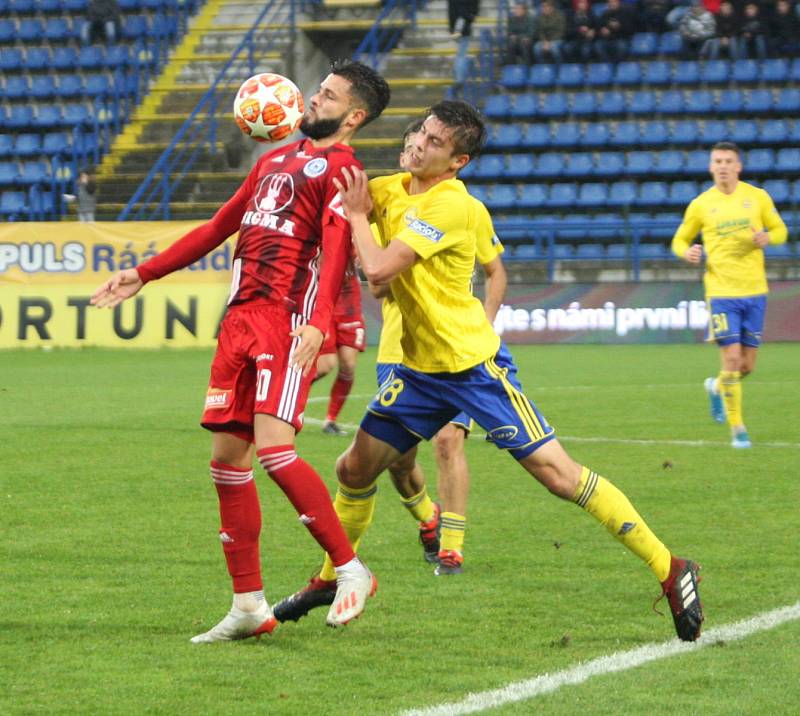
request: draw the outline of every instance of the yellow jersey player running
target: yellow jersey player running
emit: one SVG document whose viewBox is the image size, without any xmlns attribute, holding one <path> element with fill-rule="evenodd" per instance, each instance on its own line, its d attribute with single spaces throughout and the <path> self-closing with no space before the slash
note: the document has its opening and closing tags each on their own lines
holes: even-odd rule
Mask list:
<svg viewBox="0 0 800 716">
<path fill-rule="evenodd" d="M 743 420 L 741 380 L 753 371 L 761 339 L 766 309 L 768 288 L 765 273 L 763 248 L 769 244 L 780 244 L 786 241 L 787 229 L 767 191 L 738 180 L 742 167 L 739 148 L 731 142 L 721 142 L 712 146 L 709 169 L 715 184 L 691 202 L 672 241 L 672 252 L 692 264 L 700 264 L 705 248 L 706 262 L 704 285 L 709 315 L 709 340 L 715 340 L 720 349 L 721 367 L 718 377 L 706 379 L 705 386 L 710 402 L 712 418 L 721 424 L 727 420 L 731 430 L 733 448 L 751 448 L 751 442 Z M 698 234 L 702 232 L 702 245 L 693 243 Z"/>
<path fill-rule="evenodd" d="M 461 411 L 466 411 L 484 428 L 494 445 L 509 452 L 514 459 L 552 493 L 581 507 L 606 527 L 609 532 L 650 567 L 667 597 L 679 638 L 689 642 L 699 637 L 703 615 L 698 589 L 698 565 L 672 555 L 621 491 L 590 469 L 575 462 L 561 446 L 545 417 L 523 391 L 511 356 L 494 331 L 479 300 L 470 291 L 475 257 L 476 208 L 456 174 L 479 152 L 487 135 L 483 119 L 471 105 L 460 101 L 443 101 L 432 107 L 414 143 L 408 167 L 410 174 L 376 178 L 368 185 L 365 173 L 355 168 L 338 185 L 365 276 L 375 285 L 388 285 L 402 315 L 403 362 L 369 406 L 351 446 L 337 461 L 338 488 L 334 505 L 355 550 L 372 519 L 377 476 L 422 439 L 429 439 Z M 376 245 L 369 227 L 370 212 L 380 230 L 384 246 Z M 333 574 L 327 555 L 322 575 Z"/>
</svg>

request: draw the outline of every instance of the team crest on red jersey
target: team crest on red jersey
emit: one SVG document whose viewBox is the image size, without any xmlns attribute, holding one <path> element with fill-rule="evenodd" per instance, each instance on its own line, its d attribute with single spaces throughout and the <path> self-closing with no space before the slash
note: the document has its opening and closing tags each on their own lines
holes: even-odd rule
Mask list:
<svg viewBox="0 0 800 716">
<path fill-rule="evenodd" d="M 255 210 L 262 213 L 276 213 L 284 209 L 291 204 L 294 198 L 294 181 L 292 175 L 284 172 L 267 174 L 261 181 L 254 198 Z"/>
</svg>

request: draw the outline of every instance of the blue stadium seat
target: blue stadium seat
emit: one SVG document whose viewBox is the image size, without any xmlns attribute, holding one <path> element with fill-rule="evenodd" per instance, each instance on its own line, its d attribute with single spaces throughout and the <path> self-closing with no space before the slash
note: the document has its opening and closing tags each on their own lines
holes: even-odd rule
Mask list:
<svg viewBox="0 0 800 716">
<path fill-rule="evenodd" d="M 553 244 L 552 251 L 552 257 L 556 260 L 569 260 L 574 258 L 574 247 L 568 243 Z"/>
<path fill-rule="evenodd" d="M 759 68 L 759 79 L 765 83 L 783 83 L 789 81 L 790 77 L 790 65 L 788 60 L 784 58 L 770 58 L 761 62 Z"/>
<path fill-rule="evenodd" d="M 129 15 L 124 18 L 122 26 L 122 36 L 130 40 L 134 40 L 145 37 L 148 35 L 150 29 L 147 17 L 143 15 Z"/>
<path fill-rule="evenodd" d="M 662 60 L 654 60 L 645 64 L 643 74 L 643 84 L 650 86 L 662 86 L 669 85 L 671 81 L 672 68 L 669 62 Z"/>
<path fill-rule="evenodd" d="M 573 206 L 577 199 L 577 186 L 573 183 L 560 182 L 551 184 L 546 206 L 553 208 L 560 208 Z"/>
<path fill-rule="evenodd" d="M 676 150 L 667 150 L 658 153 L 656 158 L 657 170 L 659 175 L 683 174 L 684 170 L 684 162 L 685 160 L 683 152 Z"/>
<path fill-rule="evenodd" d="M 583 65 L 574 63 L 566 63 L 559 66 L 557 72 L 555 81 L 556 87 L 578 87 L 584 85 L 584 72 Z"/>
<path fill-rule="evenodd" d="M 789 140 L 795 143 L 800 143 L 800 119 L 793 119 L 787 121 L 787 131 Z"/>
<path fill-rule="evenodd" d="M 568 97 L 562 93 L 549 93 L 542 96 L 539 110 L 540 116 L 551 118 L 564 117 L 569 114 Z"/>
<path fill-rule="evenodd" d="M 717 142 L 722 141 L 727 141 L 729 138 L 729 130 L 726 122 L 719 119 L 706 119 L 701 125 L 698 139 L 702 144 L 712 145 Z"/>
<path fill-rule="evenodd" d="M 526 148 L 542 148 L 550 146 L 551 140 L 550 127 L 546 124 L 527 124 L 523 130 L 522 145 Z"/>
<path fill-rule="evenodd" d="M 669 144 L 670 140 L 670 135 L 668 126 L 665 121 L 657 120 L 653 121 L 644 122 L 640 130 L 640 141 L 644 146 L 657 147 Z"/>
<path fill-rule="evenodd" d="M 654 154 L 650 151 L 631 151 L 626 155 L 625 173 L 634 176 L 640 176 L 651 175 L 654 171 L 655 167 L 654 160 Z"/>
<path fill-rule="evenodd" d="M 62 9 L 61 2 L 60 0 L 35 0 L 36 9 L 43 14 L 52 13 L 60 13 Z"/>
<path fill-rule="evenodd" d="M 16 72 L 21 70 L 24 65 L 24 56 L 22 50 L 16 47 L 5 47 L 0 50 L 0 70 L 7 72 Z"/>
<path fill-rule="evenodd" d="M 78 54 L 74 47 L 56 47 L 53 52 L 53 68 L 60 70 L 65 70 L 76 71 L 78 64 Z"/>
<path fill-rule="evenodd" d="M 9 186 L 17 184 L 19 181 L 19 171 L 17 163 L 13 161 L 4 161 L 0 163 L 0 186 Z"/>
<path fill-rule="evenodd" d="M 639 141 L 639 130 L 638 123 L 634 121 L 626 120 L 618 122 L 612 131 L 612 143 L 617 146 L 623 146 L 625 147 L 637 145 Z"/>
<path fill-rule="evenodd" d="M 575 259 L 580 260 L 599 260 L 605 258 L 605 247 L 600 243 L 580 243 L 575 248 Z"/>
<path fill-rule="evenodd" d="M 42 161 L 26 161 L 21 164 L 20 178 L 20 182 L 27 185 L 43 183 L 49 181 L 50 177 L 49 168 L 46 162 Z"/>
<path fill-rule="evenodd" d="M 587 123 L 580 139 L 580 146 L 605 147 L 610 141 L 610 130 L 607 124 L 603 122 Z"/>
<path fill-rule="evenodd" d="M 505 167 L 505 159 L 504 155 L 486 154 L 478 157 L 476 165 L 473 171 L 474 178 L 479 180 L 496 179 L 500 178 L 504 175 Z"/>
<path fill-rule="evenodd" d="M 509 114 L 510 116 L 516 118 L 523 118 L 536 116 L 539 110 L 539 99 L 537 95 L 533 93 L 520 94 L 515 96 Z"/>
<path fill-rule="evenodd" d="M 33 124 L 37 129 L 53 129 L 58 128 L 62 125 L 63 119 L 61 108 L 58 104 L 45 104 L 38 107 Z"/>
<path fill-rule="evenodd" d="M 668 203 L 674 206 L 685 207 L 699 194 L 697 182 L 689 180 L 672 182 L 669 187 Z"/>
<path fill-rule="evenodd" d="M 682 41 L 678 32 L 671 32 L 673 31 L 660 34 L 658 45 L 658 53 L 665 56 L 671 56 L 679 54 L 682 49 Z"/>
<path fill-rule="evenodd" d="M 65 125 L 70 127 L 82 125 L 88 125 L 90 122 L 91 116 L 86 106 L 78 103 L 70 103 L 64 105 L 63 109 Z"/>
<path fill-rule="evenodd" d="M 630 94 L 627 107 L 629 113 L 635 115 L 651 115 L 655 112 L 656 106 L 656 95 L 654 91 L 650 90 L 637 90 Z"/>
<path fill-rule="evenodd" d="M 12 217 L 14 217 L 27 212 L 27 204 L 24 192 L 14 191 L 5 191 L 0 196 L 0 214 Z"/>
<path fill-rule="evenodd" d="M 777 93 L 774 104 L 774 110 L 781 114 L 797 114 L 800 110 L 800 89 L 794 88 L 780 88 Z"/>
<path fill-rule="evenodd" d="M 89 45 L 81 48 L 79 52 L 78 65 L 81 69 L 91 69 L 104 67 L 106 64 L 106 55 L 105 51 L 101 46 L 95 45 Z"/>
<path fill-rule="evenodd" d="M 793 81 L 800 81 L 800 58 L 796 58 L 792 60 L 790 68 L 790 74 L 789 79 Z"/>
<path fill-rule="evenodd" d="M 604 92 L 598 97 L 597 106 L 599 115 L 620 115 L 625 113 L 626 107 L 626 99 L 624 93 L 614 90 Z"/>
<path fill-rule="evenodd" d="M 759 131 L 757 123 L 753 120 L 745 119 L 738 119 L 730 122 L 729 133 L 730 140 L 741 145 L 749 145 L 758 142 L 759 138 Z"/>
<path fill-rule="evenodd" d="M 467 181 L 471 180 L 474 176 L 474 170 L 478 163 L 479 157 L 470 161 L 459 171 L 458 178 L 463 181 Z"/>
<path fill-rule="evenodd" d="M 511 103 L 509 96 L 505 95 L 491 95 L 486 100 L 484 104 L 483 111 L 486 117 L 490 118 L 499 119 L 505 118 L 510 115 Z"/>
<path fill-rule="evenodd" d="M 771 90 L 763 88 L 749 90 L 746 94 L 746 111 L 760 114 L 773 111 L 773 98 Z"/>
<path fill-rule="evenodd" d="M 37 42 L 44 38 L 45 30 L 44 24 L 42 20 L 38 18 L 22 18 L 18 24 L 17 33 L 18 39 L 24 43 L 30 43 Z"/>
<path fill-rule="evenodd" d="M 640 243 L 638 249 L 638 255 L 640 259 L 648 260 L 669 258 L 669 253 L 667 249 L 663 244 L 657 243 Z"/>
<path fill-rule="evenodd" d="M 681 211 L 674 210 L 662 213 L 655 213 L 652 218 L 654 220 L 648 223 L 650 224 L 648 234 L 652 238 L 670 241 L 674 234 L 681 220 Z M 660 225 L 656 224 L 657 221 Z"/>
<path fill-rule="evenodd" d="M 547 191 L 545 186 L 541 184 L 524 184 L 521 188 L 519 199 L 519 206 L 524 209 L 528 209 L 539 208 L 545 206 L 547 201 Z"/>
<path fill-rule="evenodd" d="M 116 44 L 109 47 L 107 51 L 106 60 L 108 66 L 112 68 L 123 67 L 123 68 L 132 63 L 129 46 L 125 44 Z"/>
<path fill-rule="evenodd" d="M 685 110 L 684 100 L 684 96 L 681 91 L 673 89 L 662 91 L 658 97 L 658 102 L 657 106 L 658 112 L 664 115 L 670 115 L 683 114 Z"/>
<path fill-rule="evenodd" d="M 614 73 L 614 68 L 612 64 L 608 62 L 598 62 L 587 65 L 586 70 L 586 76 L 585 80 L 587 85 L 593 87 L 606 86 L 612 84 Z"/>
<path fill-rule="evenodd" d="M 614 151 L 599 153 L 594 170 L 594 175 L 598 177 L 617 177 L 623 174 L 625 163 L 625 156 L 622 152 Z"/>
<path fill-rule="evenodd" d="M 484 185 L 480 185 L 470 184 L 468 187 L 468 192 L 475 198 L 484 203 L 488 200 L 488 187 Z"/>
<path fill-rule="evenodd" d="M 770 119 L 764 121 L 761 125 L 759 130 L 758 137 L 761 143 L 770 144 L 782 144 L 788 141 L 789 135 L 789 129 L 786 121 L 782 119 Z"/>
<path fill-rule="evenodd" d="M 564 176 L 573 177 L 579 179 L 588 177 L 592 175 L 594 170 L 594 162 L 592 154 L 588 153 L 570 153 L 568 161 L 564 169 Z"/>
<path fill-rule="evenodd" d="M 573 147 L 578 145 L 581 135 L 581 126 L 576 122 L 561 122 L 555 125 L 555 129 L 552 135 L 552 145 L 558 147 Z"/>
<path fill-rule="evenodd" d="M 733 62 L 731 74 L 731 79 L 737 83 L 753 83 L 757 81 L 759 76 L 759 67 L 757 61 L 750 59 L 738 59 Z"/>
<path fill-rule="evenodd" d="M 12 74 L 7 77 L 2 88 L 4 97 L 8 99 L 24 99 L 30 96 L 31 90 L 29 75 L 22 75 Z"/>
<path fill-rule="evenodd" d="M 571 109 L 571 115 L 578 117 L 584 117 L 594 115 L 597 110 L 597 103 L 596 94 L 591 91 L 580 91 L 572 94 Z"/>
<path fill-rule="evenodd" d="M 642 82 L 642 75 L 641 68 L 638 62 L 630 61 L 622 61 L 616 67 L 614 78 L 615 84 L 622 86 L 639 86 Z"/>
<path fill-rule="evenodd" d="M 38 99 L 45 99 L 56 96 L 56 86 L 55 79 L 52 75 L 46 74 L 41 75 L 35 75 L 32 77 L 30 91 L 31 97 Z"/>
<path fill-rule="evenodd" d="M 513 258 L 519 260 L 530 260 L 542 258 L 538 249 L 534 244 L 522 244 L 514 247 Z"/>
<path fill-rule="evenodd" d="M 678 120 L 671 123 L 670 132 L 671 142 L 676 145 L 693 145 L 697 143 L 699 134 L 699 126 L 697 120 Z"/>
<path fill-rule="evenodd" d="M 606 257 L 609 259 L 621 260 L 627 259 L 628 251 L 628 246 L 623 243 L 611 243 L 606 248 Z"/>
<path fill-rule="evenodd" d="M 144 3 L 140 0 L 119 0 L 119 5 L 121 10 L 126 13 L 131 13 L 139 10 L 144 7 Z"/>
<path fill-rule="evenodd" d="M 516 207 L 517 203 L 517 193 L 515 185 L 503 184 L 497 184 L 490 188 L 486 204 L 490 210 L 508 210 Z"/>
<path fill-rule="evenodd" d="M 31 126 L 34 116 L 34 109 L 29 103 L 11 105 L 8 109 L 8 113 L 5 119 L 4 124 L 6 128 L 13 129 L 24 130 Z"/>
<path fill-rule="evenodd" d="M 500 84 L 504 87 L 514 89 L 524 87 L 527 83 L 529 70 L 527 65 L 507 65 L 502 67 L 501 71 Z"/>
<path fill-rule="evenodd" d="M 7 157 L 13 155 L 14 136 L 10 134 L 4 133 L 0 133 L 0 157 Z"/>
<path fill-rule="evenodd" d="M 790 182 L 784 179 L 773 179 L 764 181 L 763 188 L 770 196 L 776 205 L 783 205 L 789 203 L 791 199 L 791 187 Z"/>
<path fill-rule="evenodd" d="M 21 157 L 35 156 L 42 153 L 41 135 L 37 133 L 32 133 L 27 132 L 16 135 L 14 146 L 14 153 Z M 31 121 L 26 128 L 30 128 L 32 124 Z"/>
<path fill-rule="evenodd" d="M 687 174 L 699 174 L 708 175 L 710 159 L 708 150 L 704 149 L 695 149 L 687 153 L 684 166 Z"/>
<path fill-rule="evenodd" d="M 730 64 L 725 60 L 709 60 L 701 67 L 700 74 L 701 81 L 705 83 L 722 84 L 728 82 L 730 71 Z"/>
<path fill-rule="evenodd" d="M 771 149 L 752 149 L 747 151 L 743 162 L 744 166 L 749 174 L 768 174 L 773 172 L 775 165 L 775 152 Z"/>
<path fill-rule="evenodd" d="M 789 258 L 793 258 L 794 254 L 792 246 L 787 243 L 777 245 L 769 245 L 764 248 L 764 252 L 765 256 L 771 259 Z"/>
<path fill-rule="evenodd" d="M 632 205 L 636 199 L 637 187 L 635 182 L 625 180 L 613 182 L 609 188 L 608 205 L 619 207 Z"/>
<path fill-rule="evenodd" d="M 640 206 L 650 207 L 655 206 L 660 206 L 668 203 L 668 191 L 667 184 L 662 181 L 646 181 L 639 184 L 636 197 L 636 204 Z"/>
<path fill-rule="evenodd" d="M 719 114 L 724 115 L 731 115 L 743 113 L 745 109 L 745 104 L 744 93 L 739 89 L 725 89 L 720 92 L 718 96 L 716 108 Z"/>
<path fill-rule="evenodd" d="M 107 75 L 103 74 L 90 74 L 86 75 L 85 88 L 85 92 L 88 97 L 104 97 L 112 93 L 112 85 Z"/>
<path fill-rule="evenodd" d="M 26 69 L 34 71 L 48 69 L 52 62 L 52 55 L 48 47 L 31 46 L 26 49 L 24 64 Z"/>
<path fill-rule="evenodd" d="M 710 91 L 702 89 L 684 90 L 684 97 L 685 111 L 690 114 L 708 115 L 713 113 L 715 104 L 713 95 Z"/>
<path fill-rule="evenodd" d="M 8 10 L 18 15 L 33 14 L 36 8 L 34 0 L 8 0 Z"/>
<path fill-rule="evenodd" d="M 51 17 L 46 19 L 44 29 L 44 38 L 51 42 L 63 42 L 68 40 L 75 36 L 75 32 L 72 26 L 65 17 Z"/>
<path fill-rule="evenodd" d="M 698 62 L 693 60 L 682 60 L 675 64 L 673 75 L 673 83 L 677 85 L 698 85 L 700 82 L 700 66 Z"/>
<path fill-rule="evenodd" d="M 59 79 L 59 83 L 57 89 L 57 93 L 59 97 L 68 98 L 79 98 L 83 93 L 84 86 L 82 76 L 75 74 L 62 74 Z"/>
<path fill-rule="evenodd" d="M 528 78 L 528 85 L 535 88 L 548 88 L 554 86 L 556 75 L 556 66 L 549 64 L 540 64 L 531 66 Z"/>
<path fill-rule="evenodd" d="M 508 155 L 504 175 L 506 178 L 519 180 L 526 179 L 535 175 L 535 161 L 533 155 L 526 153 L 515 153 Z"/>
<path fill-rule="evenodd" d="M 785 147 L 778 150 L 776 160 L 775 169 L 780 173 L 795 174 L 800 173 L 800 149 L 795 147 Z"/>
<path fill-rule="evenodd" d="M 70 135 L 66 132 L 51 132 L 44 135 L 42 142 L 42 153 L 49 156 L 66 155 L 71 151 L 71 142 Z"/>
<path fill-rule="evenodd" d="M 791 198 L 795 203 L 800 202 L 800 179 L 791 182 Z"/>
<path fill-rule="evenodd" d="M 651 57 L 657 53 L 659 41 L 658 35 L 652 32 L 638 32 L 632 37 L 629 50 L 632 57 Z"/>
<path fill-rule="evenodd" d="M 544 152 L 538 156 L 535 168 L 535 176 L 540 177 L 555 177 L 559 176 L 563 173 L 565 164 L 564 154 L 558 152 Z"/>
<path fill-rule="evenodd" d="M 592 182 L 581 184 L 576 201 L 576 206 L 587 207 L 600 207 L 605 206 L 608 200 L 608 191 L 607 187 L 604 183 Z"/>
<path fill-rule="evenodd" d="M 490 139 L 487 143 L 487 148 L 516 148 L 522 144 L 522 139 L 523 131 L 521 126 L 517 124 L 501 124 L 494 126 L 491 134 Z"/>
</svg>

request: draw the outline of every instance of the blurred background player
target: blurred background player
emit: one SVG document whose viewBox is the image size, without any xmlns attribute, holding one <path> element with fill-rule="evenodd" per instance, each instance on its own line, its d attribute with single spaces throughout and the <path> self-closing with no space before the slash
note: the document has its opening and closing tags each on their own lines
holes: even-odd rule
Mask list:
<svg viewBox="0 0 800 716">
<path fill-rule="evenodd" d="M 672 252 L 692 264 L 700 264 L 705 250 L 704 286 L 709 314 L 709 340 L 715 340 L 720 349 L 721 368 L 717 377 L 705 379 L 705 388 L 709 397 L 713 420 L 722 423 L 728 418 L 734 448 L 750 448 L 751 443 L 742 414 L 742 379 L 754 371 L 758 348 L 761 342 L 768 292 L 764 263 L 764 247 L 770 244 L 781 244 L 787 240 L 787 229 L 767 191 L 738 180 L 742 170 L 741 153 L 735 143 L 719 142 L 711 148 L 709 169 L 715 185 L 691 201 L 685 212 L 683 221 L 672 240 Z M 698 234 L 702 233 L 702 245 L 693 243 Z"/>
<path fill-rule="evenodd" d="M 213 433 L 210 473 L 218 496 L 220 512 L 220 539 L 234 591 L 232 609 L 215 627 L 192 638 L 193 643 L 227 641 L 271 632 L 277 623 L 264 595 L 260 557 L 261 507 L 252 469 L 254 457 L 292 503 L 302 523 L 322 548 L 331 550 L 336 567 L 337 593 L 326 620 L 331 627 L 344 624 L 362 612 L 367 598 L 378 586 L 373 576 L 355 555 L 331 505 L 330 493 L 318 473 L 295 452 L 296 433 L 300 431 L 316 360 L 352 250 L 350 230 L 333 179 L 344 166 L 359 165 L 349 144 L 356 131 L 383 112 L 391 93 L 385 80 L 367 65 L 346 61 L 335 63 L 308 104 L 300 128 L 306 138 L 264 153 L 236 192 L 208 222 L 190 231 L 165 251 L 134 269 L 123 270 L 96 290 L 91 300 L 94 305 L 112 307 L 137 294 L 145 284 L 193 263 L 238 231 L 229 305 L 220 328 L 201 425 Z"/>
<path fill-rule="evenodd" d="M 338 366 L 337 374 L 331 388 L 326 416 L 322 429 L 324 433 L 335 435 L 346 435 L 347 431 L 340 427 L 336 421 L 341 410 L 352 389 L 358 356 L 366 348 L 366 326 L 363 318 L 361 298 L 361 285 L 355 261 L 351 260 L 346 271 L 341 290 L 334 307 L 333 318 L 317 360 L 317 374 L 315 381 L 323 378 Z"/>
</svg>

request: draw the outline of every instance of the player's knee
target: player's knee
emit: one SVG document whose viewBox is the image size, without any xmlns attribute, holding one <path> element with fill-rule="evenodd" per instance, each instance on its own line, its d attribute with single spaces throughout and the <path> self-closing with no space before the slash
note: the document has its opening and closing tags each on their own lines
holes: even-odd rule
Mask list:
<svg viewBox="0 0 800 716">
<path fill-rule="evenodd" d="M 450 424 L 440 430 L 434 438 L 434 448 L 439 459 L 446 460 L 450 460 L 463 449 L 464 435 L 462 429 Z"/>
</svg>

